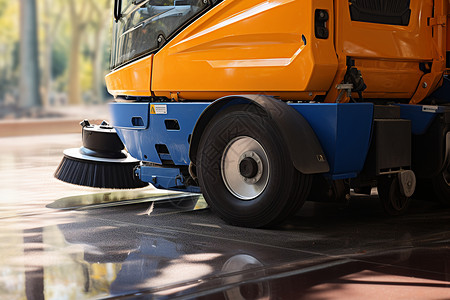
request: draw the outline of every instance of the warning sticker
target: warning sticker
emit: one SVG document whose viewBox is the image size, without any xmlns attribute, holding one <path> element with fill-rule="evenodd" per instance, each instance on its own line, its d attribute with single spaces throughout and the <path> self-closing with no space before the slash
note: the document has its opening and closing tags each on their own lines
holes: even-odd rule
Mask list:
<svg viewBox="0 0 450 300">
<path fill-rule="evenodd" d="M 160 105 L 152 104 L 150 107 L 150 114 L 167 114 L 167 105 Z"/>
</svg>

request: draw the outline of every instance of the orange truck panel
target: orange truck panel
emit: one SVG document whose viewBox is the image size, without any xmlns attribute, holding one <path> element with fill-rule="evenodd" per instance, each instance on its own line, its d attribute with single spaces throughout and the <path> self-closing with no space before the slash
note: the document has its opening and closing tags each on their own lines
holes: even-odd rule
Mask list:
<svg viewBox="0 0 450 300">
<path fill-rule="evenodd" d="M 329 10 L 330 18 L 329 24 L 333 23 L 333 4 L 332 0 L 306 1 L 284 0 L 273 1 L 248 0 L 244 1 L 224 1 L 191 25 L 166 45 L 154 58 L 152 89 L 156 96 L 168 96 L 172 92 L 178 93 L 181 98 L 188 99 L 194 96 L 198 99 L 215 97 L 232 93 L 265 92 L 282 98 L 286 93 L 297 98 L 308 98 L 317 92 L 323 94 L 329 89 L 337 68 L 337 60 L 334 49 L 332 27 L 328 39 L 316 39 L 314 35 L 314 12 L 316 8 Z"/>
<path fill-rule="evenodd" d="M 270 95 L 286 100 L 314 100 L 316 95 L 326 95 L 325 102 L 335 102 L 338 92 L 335 87 L 342 82 L 347 69 L 346 58 L 352 57 L 368 88 L 363 93 L 364 98 L 411 99 L 411 103 L 418 103 L 440 85 L 440 80 L 445 69 L 446 29 L 447 3 L 433 7 L 433 0 L 411 0 L 410 6 L 412 14 L 408 25 L 404 26 L 352 21 L 348 1 L 332 0 L 247 0 L 243 1 L 223 1 L 184 29 L 155 54 L 129 64 L 107 75 L 106 79 L 108 90 L 112 95 L 147 96 L 167 97 L 176 101 L 191 100 L 214 100 L 225 95 L 256 93 Z M 315 38 L 315 9 L 327 10 L 329 17 L 326 25 L 330 35 L 327 39 Z M 426 74 L 421 69 L 420 64 L 432 64 L 432 69 Z"/>
<path fill-rule="evenodd" d="M 410 8 L 412 12 L 408 26 L 387 25 L 352 21 L 347 2 L 341 1 L 336 1 L 335 15 L 337 16 L 336 25 L 336 51 L 340 59 L 340 70 L 345 69 L 345 57 L 352 57 L 355 61 L 355 65 L 361 72 L 367 87 L 364 93 L 364 98 L 394 98 L 411 99 L 416 93 L 421 96 L 419 100 L 423 99 L 431 89 L 431 87 L 435 88 L 437 83 L 435 78 L 441 78 L 443 69 L 437 61 L 439 57 L 434 46 L 433 28 L 430 24 L 430 19 L 433 15 L 433 0 L 411 0 Z M 432 76 L 428 75 L 426 78 L 428 90 L 424 93 L 417 88 L 423 84 L 422 80 L 425 75 L 419 68 L 420 63 L 432 63 L 436 66 L 432 71 L 436 73 Z M 341 71 L 341 77 L 337 76 L 334 83 L 342 81 L 344 72 Z M 335 98 L 329 97 L 328 101 L 333 102 Z"/>
<path fill-rule="evenodd" d="M 114 96 L 122 95 L 137 96 L 151 96 L 150 86 L 151 78 L 151 70 L 153 59 L 153 55 L 151 55 L 142 59 L 127 65 L 108 74 L 105 78 L 108 92 Z"/>
</svg>

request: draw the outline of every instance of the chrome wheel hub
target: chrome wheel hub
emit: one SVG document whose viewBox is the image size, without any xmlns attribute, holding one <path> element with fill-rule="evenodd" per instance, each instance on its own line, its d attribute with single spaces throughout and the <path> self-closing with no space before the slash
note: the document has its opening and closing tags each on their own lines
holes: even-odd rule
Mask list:
<svg viewBox="0 0 450 300">
<path fill-rule="evenodd" d="M 250 137 L 245 136 L 241 136 L 230 141 L 223 152 L 221 160 L 221 172 L 223 181 L 228 190 L 236 197 L 242 200 L 250 200 L 259 196 L 265 189 L 268 183 L 270 170 L 268 157 L 264 149 L 258 141 Z"/>
</svg>

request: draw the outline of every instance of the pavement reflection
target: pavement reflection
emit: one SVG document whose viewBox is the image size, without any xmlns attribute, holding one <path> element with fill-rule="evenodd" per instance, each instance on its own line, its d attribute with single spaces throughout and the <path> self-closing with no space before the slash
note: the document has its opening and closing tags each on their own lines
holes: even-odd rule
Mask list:
<svg viewBox="0 0 450 300">
<path fill-rule="evenodd" d="M 51 176 L 61 158 L 62 148 L 78 146 L 79 135 L 1 138 L 2 147 L 0 158 L 0 299 L 100 299 L 104 298 L 211 299 L 447 299 L 450 285 L 450 210 L 442 208 L 432 201 L 413 201 L 410 214 L 396 218 L 384 218 L 375 192 L 370 196 L 353 195 L 348 205 L 319 203 L 307 203 L 298 214 L 277 228 L 267 229 L 245 229 L 227 225 L 209 210 L 201 195 L 164 192 L 149 188 L 127 191 L 106 190 L 78 187 L 59 182 Z"/>
<path fill-rule="evenodd" d="M 83 210 L 88 209 L 103 208 L 112 206 L 116 207 L 118 206 L 149 202 L 151 203 L 155 203 L 159 206 L 168 205 L 176 208 L 188 210 L 206 208 L 207 204 L 201 194 L 183 193 L 178 193 L 166 191 L 154 190 L 139 190 L 137 191 L 129 190 L 123 191 L 111 191 L 99 193 L 95 193 L 84 195 L 71 196 L 62 198 L 46 205 L 47 208 L 75 210 L 73 209 Z"/>
</svg>

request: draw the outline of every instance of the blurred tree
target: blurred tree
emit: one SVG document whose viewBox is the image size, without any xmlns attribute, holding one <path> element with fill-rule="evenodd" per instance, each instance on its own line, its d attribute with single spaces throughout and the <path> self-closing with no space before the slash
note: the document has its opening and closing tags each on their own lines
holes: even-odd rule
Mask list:
<svg viewBox="0 0 450 300">
<path fill-rule="evenodd" d="M 103 102 L 104 71 L 104 48 L 107 29 L 109 28 L 111 19 L 110 0 L 103 0 L 99 1 L 91 1 L 95 12 L 95 17 L 92 24 L 94 29 L 93 62 L 92 86 L 93 92 L 93 98 L 95 102 Z"/>
<path fill-rule="evenodd" d="M 107 66 L 109 25 L 111 27 L 111 0 L 21 0 L 17 1 L 5 0 L 0 0 L 0 105 L 13 104 L 17 106 L 33 107 L 50 104 L 50 97 L 55 97 L 57 103 L 66 103 L 70 96 L 70 104 L 80 104 L 87 96 L 95 102 L 101 102 L 105 96 L 104 77 Z"/>
<path fill-rule="evenodd" d="M 42 14 L 42 25 L 45 33 L 44 48 L 44 53 L 42 79 L 43 92 L 44 100 L 43 98 L 44 105 L 49 105 L 51 101 L 53 80 L 53 72 L 54 66 L 53 62 L 55 53 L 54 48 L 54 42 L 62 19 L 63 21 L 63 14 L 66 6 L 59 1 L 49 0 L 42 0 L 43 13 Z"/>
<path fill-rule="evenodd" d="M 68 94 L 69 104 L 80 104 L 82 100 L 80 84 L 80 53 L 82 38 L 92 12 L 92 8 L 90 6 L 90 2 L 86 1 L 68 0 L 71 24 L 71 45 L 69 59 L 69 71 Z"/>
<path fill-rule="evenodd" d="M 18 91 L 18 82 L 19 50 L 19 20 L 18 16 L 19 12 L 19 3 L 6 0 L 0 0 L 0 102 L 1 104 L 8 94 L 11 101 L 12 94 Z"/>
<path fill-rule="evenodd" d="M 20 104 L 25 108 L 41 106 L 41 100 L 39 90 L 39 69 L 38 54 L 37 31 L 37 19 L 36 0 L 20 0 Z"/>
<path fill-rule="evenodd" d="M 52 48 L 51 61 L 51 77 L 53 78 L 57 78 L 63 75 L 65 72 L 67 68 L 67 64 L 68 54 L 66 50 L 59 44 L 61 43 L 55 43 L 53 49 Z"/>
</svg>

